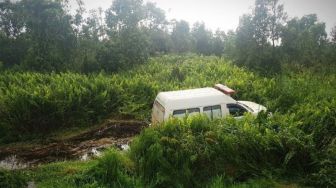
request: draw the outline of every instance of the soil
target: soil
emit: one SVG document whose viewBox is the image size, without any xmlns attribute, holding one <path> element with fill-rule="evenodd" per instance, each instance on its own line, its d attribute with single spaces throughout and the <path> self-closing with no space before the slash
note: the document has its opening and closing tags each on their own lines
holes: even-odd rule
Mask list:
<svg viewBox="0 0 336 188">
<path fill-rule="evenodd" d="M 28 146 L 14 146 L 0 147 L 0 168 L 13 169 L 18 169 L 25 168 L 52 162 L 77 159 L 86 160 L 91 156 L 100 154 L 100 151 L 112 146 L 122 149 L 126 149 L 134 136 L 140 133 L 143 128 L 147 126 L 145 122 L 132 120 L 107 120 L 102 125 L 97 128 L 92 129 L 71 137 L 61 140 L 55 140 L 46 144 L 36 144 Z"/>
</svg>

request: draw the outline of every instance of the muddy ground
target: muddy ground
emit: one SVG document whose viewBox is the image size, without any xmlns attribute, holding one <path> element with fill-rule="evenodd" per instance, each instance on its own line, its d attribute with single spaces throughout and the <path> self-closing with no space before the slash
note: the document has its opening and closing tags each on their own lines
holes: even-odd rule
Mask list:
<svg viewBox="0 0 336 188">
<path fill-rule="evenodd" d="M 92 129 L 71 137 L 61 140 L 53 141 L 46 144 L 36 144 L 29 146 L 14 146 L 0 147 L 0 168 L 13 169 L 20 169 L 35 166 L 41 164 L 59 161 L 70 160 L 74 159 L 78 160 L 86 160 L 90 158 L 90 156 L 99 155 L 101 151 L 109 147 L 113 146 L 126 150 L 130 142 L 135 135 L 139 134 L 142 129 L 146 127 L 146 123 L 141 121 L 127 120 L 107 120 L 102 125 L 97 128 Z"/>
</svg>

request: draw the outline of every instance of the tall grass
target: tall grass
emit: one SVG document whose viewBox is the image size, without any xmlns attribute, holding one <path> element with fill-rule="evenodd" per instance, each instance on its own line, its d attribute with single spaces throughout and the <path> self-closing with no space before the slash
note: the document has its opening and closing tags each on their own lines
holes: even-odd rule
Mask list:
<svg viewBox="0 0 336 188">
<path fill-rule="evenodd" d="M 8 171 L 0 168 L 0 188 L 23 188 L 27 186 L 26 180 L 24 174 L 20 173 L 22 172 L 12 171 Z"/>
<path fill-rule="evenodd" d="M 214 177 L 227 177 L 234 181 L 246 180 L 254 177 L 285 176 L 305 178 L 310 185 L 321 187 L 336 187 L 335 175 L 336 101 L 336 76 L 333 71 L 325 70 L 296 68 L 291 65 L 283 66 L 283 73 L 272 78 L 263 77 L 233 65 L 227 60 L 215 57 L 183 56 L 168 55 L 151 59 L 148 63 L 131 70 L 112 75 L 103 73 L 86 75 L 71 73 L 55 73 L 45 74 L 29 72 L 3 72 L 0 76 L 0 138 L 4 141 L 12 141 L 28 135 L 46 133 L 63 128 L 89 125 L 112 114 L 116 116 L 127 116 L 149 121 L 152 103 L 157 93 L 163 91 L 211 86 L 217 83 L 223 83 L 239 92 L 233 97 L 242 100 L 251 100 L 265 105 L 275 114 L 271 118 L 261 114 L 256 120 L 251 117 L 238 121 L 229 118 L 212 122 L 206 119 L 198 118 L 181 121 L 173 120 L 164 125 L 145 130 L 134 142 L 129 157 L 113 153 L 99 163 L 107 165 L 95 166 L 99 174 L 91 175 L 99 182 L 105 185 L 115 181 L 105 174 L 105 166 L 115 170 L 108 173 L 119 181 L 120 185 L 137 182 L 138 177 L 144 185 L 158 187 L 167 185 L 172 187 L 208 185 Z M 119 166 L 114 164 L 119 160 L 123 165 L 124 157 L 134 165 L 131 169 L 124 165 Z M 329 68 L 335 71 L 335 66 Z"/>
<path fill-rule="evenodd" d="M 73 126 L 78 126 L 90 124 L 102 118 L 110 112 L 118 111 L 116 107 L 120 105 L 120 94 L 121 90 L 113 82 L 114 80 L 102 75 L 97 75 L 85 76 L 71 73 L 51 74 L 27 73 L 18 73 L 6 72 L 0 76 L 0 116 L 1 120 L 0 125 L 2 129 L 1 133 L 11 132 L 24 134 L 35 133 L 45 133 L 51 130 Z"/>
<path fill-rule="evenodd" d="M 167 185 L 173 187 L 196 187 L 202 185 L 213 177 L 224 175 L 236 181 L 244 181 L 251 178 L 258 177 L 286 176 L 301 175 L 311 172 L 312 168 L 314 146 L 310 137 L 295 127 L 296 123 L 292 120 L 275 117 L 270 118 L 268 123 L 262 123 L 257 119 L 250 117 L 237 121 L 231 118 L 215 121 L 210 121 L 206 118 L 202 117 L 182 120 L 172 120 L 163 125 L 147 129 L 135 140 L 131 146 L 131 157 L 136 163 L 136 170 L 146 183 L 153 184 L 157 187 Z"/>
<path fill-rule="evenodd" d="M 298 183 L 306 183 L 319 187 L 333 187 L 333 170 L 331 165 L 325 168 L 315 165 L 316 161 L 315 156 L 318 152 L 315 148 L 313 138 L 296 127 L 300 124 L 291 117 L 276 114 L 271 117 L 256 117 L 248 116 L 239 120 L 229 117 L 219 120 L 211 121 L 204 116 L 198 116 L 181 120 L 173 119 L 163 124 L 145 129 L 132 143 L 129 152 L 110 150 L 92 163 L 89 168 L 61 181 L 74 187 L 277 187 L 276 179 L 283 179 L 294 181 Z M 326 170 L 332 174 L 320 173 Z M 311 181 L 304 182 L 305 178 Z M 331 159 L 332 155 L 325 158 Z"/>
<path fill-rule="evenodd" d="M 145 65 L 138 67 L 134 70 L 113 75 L 101 74 L 84 75 L 73 73 L 55 73 L 45 74 L 29 72 L 3 72 L 0 76 L 0 116 L 1 120 L 0 125 L 2 136 L 9 135 L 8 133 L 24 135 L 43 133 L 47 133 L 56 129 L 93 124 L 103 118 L 110 114 L 119 115 L 126 115 L 140 119 L 149 120 L 152 103 L 156 95 L 160 91 L 198 87 L 211 86 L 215 83 L 226 83 L 239 91 L 247 84 L 243 81 L 248 81 L 251 88 L 253 82 L 262 81 L 247 71 L 238 68 L 232 65 L 225 60 L 213 57 L 199 57 L 195 56 L 186 58 L 177 56 L 166 56 L 153 59 Z"/>
<path fill-rule="evenodd" d="M 116 116 L 127 116 L 145 120 L 150 120 L 150 112 L 154 98 L 159 91 L 173 90 L 212 86 L 216 83 L 224 83 L 238 92 L 234 97 L 241 100 L 251 100 L 266 105 L 270 111 L 276 111 L 286 114 L 293 114 L 308 127 L 312 127 L 309 122 L 321 125 L 319 117 L 326 112 L 334 113 L 336 86 L 336 75 L 326 72 L 318 72 L 309 69 L 291 72 L 292 68 L 284 67 L 284 74 L 271 78 L 265 78 L 257 75 L 245 69 L 236 67 L 227 60 L 216 57 L 203 57 L 191 55 L 187 56 L 178 56 L 168 55 L 151 59 L 148 63 L 137 67 L 131 70 L 112 75 L 102 73 L 98 74 L 83 75 L 74 73 L 55 73 L 45 74 L 29 72 L 3 72 L 0 76 L 0 128 L 2 136 L 7 135 L 11 132 L 15 134 L 26 135 L 51 132 L 56 129 L 90 125 L 112 114 Z M 333 124 L 336 120 L 330 119 L 329 123 Z M 311 119 L 315 117 L 316 121 Z"/>
</svg>

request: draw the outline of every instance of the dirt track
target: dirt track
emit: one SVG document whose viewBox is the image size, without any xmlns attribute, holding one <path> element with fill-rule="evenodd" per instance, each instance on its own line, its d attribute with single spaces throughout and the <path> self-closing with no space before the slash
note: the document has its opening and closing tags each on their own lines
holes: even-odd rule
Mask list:
<svg viewBox="0 0 336 188">
<path fill-rule="evenodd" d="M 20 168 L 24 168 L 40 164 L 45 163 L 75 159 L 86 159 L 91 155 L 95 155 L 101 150 L 111 146 L 115 146 L 121 149 L 123 146 L 127 145 L 135 135 L 139 134 L 142 129 L 146 126 L 145 122 L 138 121 L 114 120 L 108 120 L 98 127 L 72 137 L 63 140 L 55 141 L 45 144 L 36 144 L 32 146 L 22 146 L 0 147 L 0 167 L 11 169 Z"/>
</svg>

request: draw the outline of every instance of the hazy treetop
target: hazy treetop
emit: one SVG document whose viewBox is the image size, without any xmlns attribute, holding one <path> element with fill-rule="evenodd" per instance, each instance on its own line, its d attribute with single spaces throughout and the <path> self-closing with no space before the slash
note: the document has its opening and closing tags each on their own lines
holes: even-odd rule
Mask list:
<svg viewBox="0 0 336 188">
<path fill-rule="evenodd" d="M 255 0 L 196 0 L 143 0 L 146 2 L 155 2 L 158 6 L 166 11 L 168 19 L 184 19 L 191 23 L 194 23 L 198 21 L 204 21 L 207 27 L 213 30 L 219 28 L 226 31 L 230 29 L 235 29 L 238 25 L 239 17 L 245 13 L 250 12 Z M 281 0 L 279 1 L 285 5 L 285 9 L 290 17 L 300 17 L 307 14 L 316 13 L 321 21 L 326 22 L 328 34 L 330 32 L 332 27 L 336 24 L 336 18 L 333 11 L 336 7 L 336 0 Z M 111 4 L 113 0 L 83 0 L 87 9 L 94 9 L 100 7 L 107 9 Z M 76 7 L 76 0 L 70 0 L 72 7 Z"/>
</svg>

